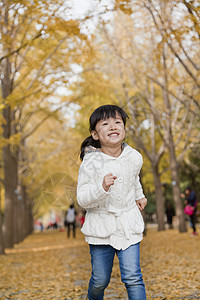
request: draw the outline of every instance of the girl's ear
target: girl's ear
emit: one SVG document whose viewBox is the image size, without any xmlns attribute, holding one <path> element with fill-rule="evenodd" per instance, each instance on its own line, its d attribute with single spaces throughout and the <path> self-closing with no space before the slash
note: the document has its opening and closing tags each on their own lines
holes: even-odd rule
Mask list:
<svg viewBox="0 0 200 300">
<path fill-rule="evenodd" d="M 97 132 L 96 132 L 94 129 L 91 133 L 93 139 L 95 140 L 99 140 Z"/>
</svg>

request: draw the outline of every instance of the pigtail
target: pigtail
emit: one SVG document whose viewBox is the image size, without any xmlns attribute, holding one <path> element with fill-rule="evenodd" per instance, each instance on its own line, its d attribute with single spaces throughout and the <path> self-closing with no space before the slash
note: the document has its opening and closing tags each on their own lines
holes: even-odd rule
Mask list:
<svg viewBox="0 0 200 300">
<path fill-rule="evenodd" d="M 101 146 L 99 140 L 94 140 L 92 136 L 87 137 L 83 142 L 82 141 L 81 148 L 80 159 L 83 160 L 85 153 L 85 148 L 91 146 L 92 146 L 96 148 L 100 148 Z"/>
</svg>

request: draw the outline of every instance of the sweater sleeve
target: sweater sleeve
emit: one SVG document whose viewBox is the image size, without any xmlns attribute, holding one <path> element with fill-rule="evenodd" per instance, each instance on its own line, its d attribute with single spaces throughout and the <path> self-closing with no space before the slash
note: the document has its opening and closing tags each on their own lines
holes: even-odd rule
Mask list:
<svg viewBox="0 0 200 300">
<path fill-rule="evenodd" d="M 144 198 L 145 196 L 143 193 L 143 191 L 142 186 L 140 182 L 139 175 L 136 177 L 135 186 L 135 194 L 136 198 L 134 199 L 138 200 Z"/>
<path fill-rule="evenodd" d="M 134 199 L 138 200 L 143 198 L 146 196 L 143 193 L 142 184 L 141 186 L 139 175 L 143 162 L 142 155 L 140 154 L 138 159 L 138 163 L 136 175 L 135 180 L 135 196 L 136 198 Z"/>
<path fill-rule="evenodd" d="M 80 167 L 79 172 L 78 178 L 77 193 L 77 199 L 78 203 L 82 208 L 86 209 L 96 207 L 103 202 L 109 197 L 110 193 L 110 191 L 107 192 L 103 189 L 102 184 L 102 180 L 100 181 L 96 179 L 96 174 L 95 165 L 90 162 L 92 161 L 83 161 Z"/>
</svg>

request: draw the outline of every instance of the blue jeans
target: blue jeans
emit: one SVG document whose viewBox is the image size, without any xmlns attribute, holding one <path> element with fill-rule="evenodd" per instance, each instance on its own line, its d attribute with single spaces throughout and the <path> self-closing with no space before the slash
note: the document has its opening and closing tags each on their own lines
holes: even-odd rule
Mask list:
<svg viewBox="0 0 200 300">
<path fill-rule="evenodd" d="M 145 288 L 140 267 L 140 242 L 124 250 L 115 250 L 112 246 L 108 245 L 90 245 L 90 249 L 92 269 L 92 275 L 90 279 L 88 291 L 88 296 L 89 300 L 102 300 L 104 295 L 104 290 L 108 285 L 110 281 L 115 253 L 117 254 L 119 261 L 122 282 L 125 284 L 127 291 L 129 300 L 146 300 L 146 295 Z"/>
</svg>

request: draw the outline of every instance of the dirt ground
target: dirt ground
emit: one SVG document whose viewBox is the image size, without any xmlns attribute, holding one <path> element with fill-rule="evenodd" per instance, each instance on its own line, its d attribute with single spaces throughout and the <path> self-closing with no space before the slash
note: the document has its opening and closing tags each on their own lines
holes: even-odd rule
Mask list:
<svg viewBox="0 0 200 300">
<path fill-rule="evenodd" d="M 79 230 L 77 230 L 77 237 L 67 239 L 65 232 L 51 231 L 35 233 L 18 245 L 13 249 L 6 249 L 6 255 L 0 255 L 0 299 L 4 300 L 9 299 L 34 299 L 41 300 L 52 299 L 57 300 L 86 299 L 87 287 L 91 272 L 89 251 L 88 246 Z M 189 228 L 187 233 L 180 233 L 176 230 L 167 230 L 163 232 L 158 232 L 154 229 L 148 229 L 147 234 L 141 244 L 141 266 L 147 293 L 147 299 L 200 299 L 200 235 L 196 237 L 191 237 L 191 229 Z M 117 257 L 115 258 L 111 282 L 105 292 L 105 299 L 119 299 L 123 300 L 127 299 L 126 291 L 120 279 L 120 274 Z"/>
</svg>

